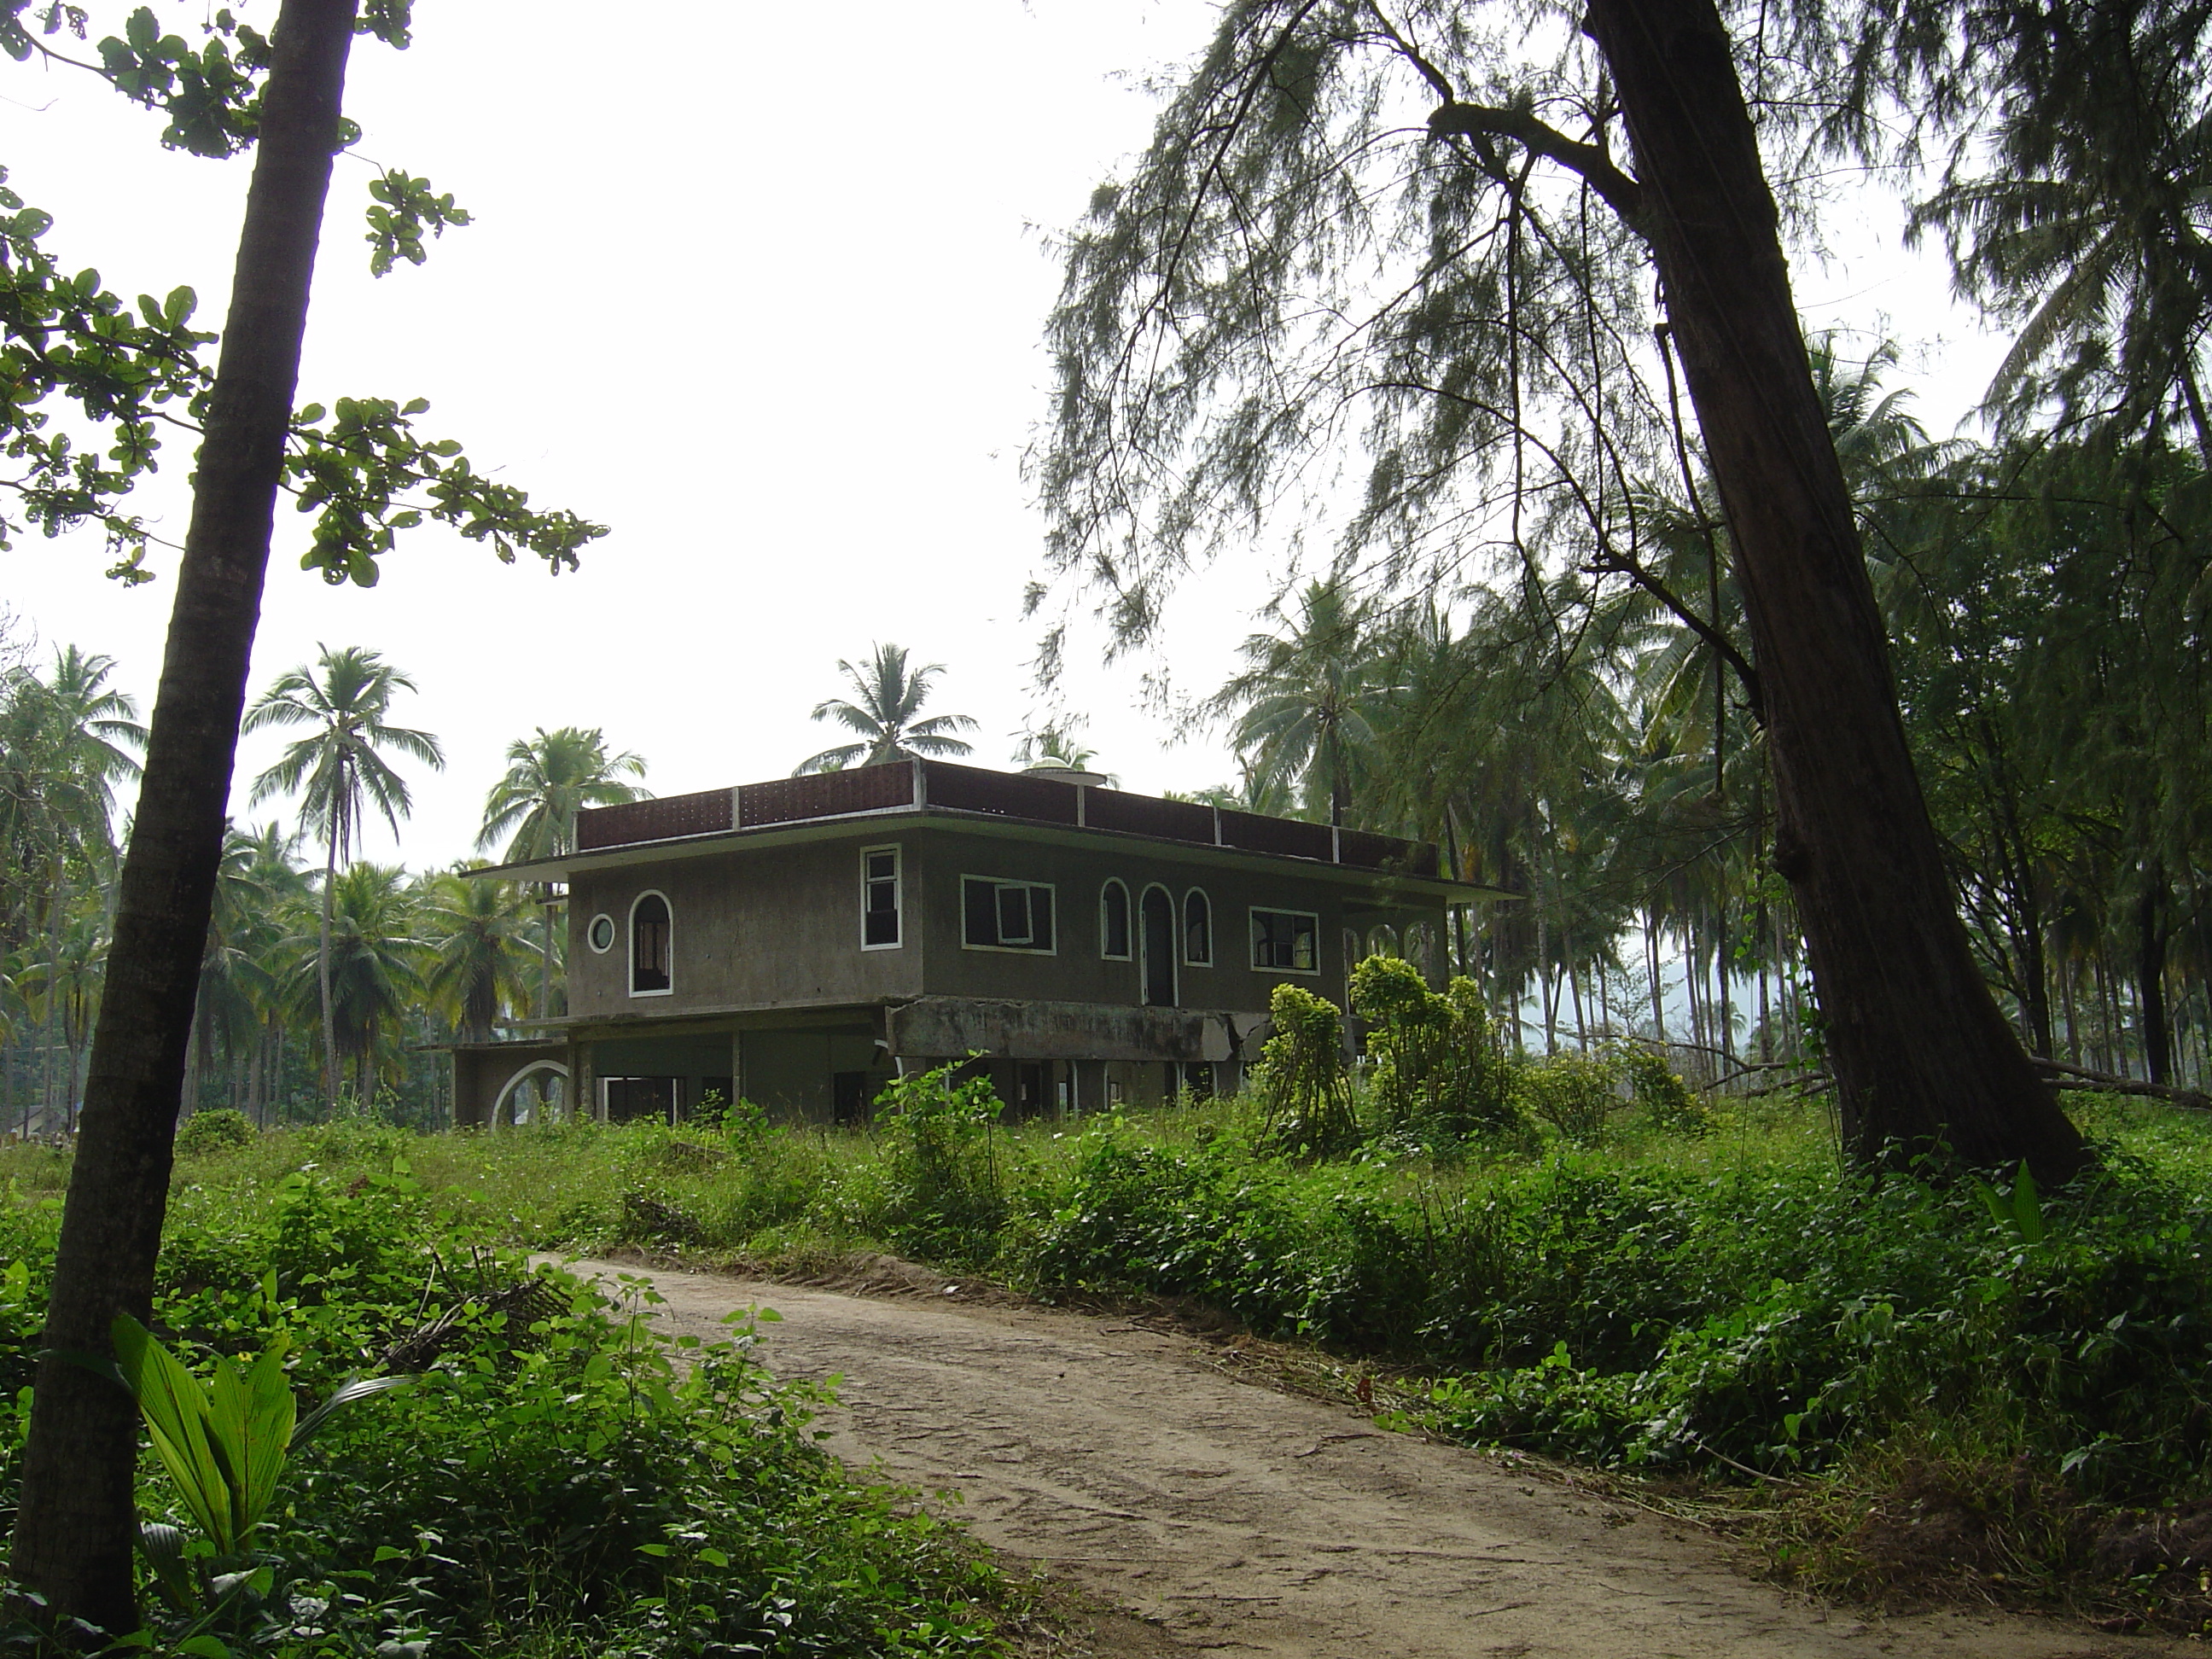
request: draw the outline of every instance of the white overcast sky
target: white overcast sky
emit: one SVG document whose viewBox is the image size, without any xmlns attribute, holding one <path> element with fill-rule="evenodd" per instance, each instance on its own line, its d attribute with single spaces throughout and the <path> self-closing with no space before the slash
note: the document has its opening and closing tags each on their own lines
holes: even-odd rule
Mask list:
<svg viewBox="0 0 2212 1659">
<path fill-rule="evenodd" d="M 444 739 L 447 772 L 416 775 L 416 810 L 397 846 L 380 832 L 363 850 L 425 866 L 465 855 L 506 744 L 538 726 L 592 725 L 650 762 L 649 787 L 664 794 L 779 775 L 833 738 L 806 711 L 840 690 L 835 664 L 886 639 L 947 666 L 932 708 L 977 718 L 977 761 L 1001 765 L 1039 705 L 1028 671 L 1037 629 L 1018 614 L 1042 531 L 1019 470 L 1048 379 L 1038 337 L 1058 280 L 1045 240 L 1147 136 L 1155 105 L 1142 82 L 1201 45 L 1213 15 L 1203 0 L 848 0 L 837 8 L 684 0 L 638 12 L 575 0 L 418 0 L 412 50 L 357 42 L 347 107 L 365 130 L 361 155 L 428 176 L 477 217 L 433 246 L 428 264 L 370 280 L 360 218 L 370 166 L 341 159 L 317 281 L 301 401 L 356 393 L 430 398 L 429 427 L 535 495 L 613 526 L 558 580 L 432 530 L 404 538 L 375 591 L 331 586 L 296 568 L 304 521 L 282 509 L 252 688 L 327 643 L 373 646 L 417 680 L 395 716 Z M 47 246 L 127 295 L 191 283 L 207 327 L 221 325 L 247 167 L 161 152 L 154 122 L 81 73 L 0 64 L 0 150 L 16 191 L 58 216 Z M 1067 695 L 1103 765 L 1139 790 L 1204 787 L 1233 769 L 1218 742 L 1182 742 L 1144 703 L 1142 674 L 1164 666 L 1197 691 L 1218 683 L 1270 585 L 1258 554 L 1189 588 L 1172 613 L 1166 657 L 1104 666 L 1093 641 L 1075 650 Z M 1898 253 L 1895 207 L 1875 202 L 1827 225 L 1832 263 L 1798 268 L 1799 300 L 1815 323 L 1900 334 L 1923 412 L 1947 426 L 1978 392 L 1992 352 L 1944 302 L 1941 266 Z M 44 641 L 108 653 L 149 711 L 172 590 L 168 578 L 128 591 L 102 580 L 100 547 L 27 538 L 0 557 L 0 599 Z M 141 504 L 180 539 L 182 451 Z M 275 750 L 267 737 L 246 744 L 235 802 Z"/>
</svg>

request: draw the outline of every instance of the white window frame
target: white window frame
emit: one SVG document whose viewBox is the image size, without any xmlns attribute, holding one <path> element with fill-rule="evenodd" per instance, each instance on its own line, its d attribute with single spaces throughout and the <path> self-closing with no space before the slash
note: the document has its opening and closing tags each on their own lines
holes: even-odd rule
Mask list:
<svg viewBox="0 0 2212 1659">
<path fill-rule="evenodd" d="M 1298 910 L 1279 906 L 1252 906 L 1248 908 L 1248 950 L 1253 972 L 1298 975 L 1303 976 L 1319 977 L 1322 971 L 1320 964 L 1322 930 L 1320 913 Z M 1312 922 L 1315 965 L 1310 969 L 1273 966 L 1261 963 L 1258 959 L 1260 933 L 1257 919 L 1261 914 L 1299 917 Z"/>
<path fill-rule="evenodd" d="M 604 955 L 610 952 L 621 934 L 610 913 L 599 912 L 592 917 L 585 930 L 585 941 L 588 948 L 596 954 Z M 596 943 L 592 936 L 601 922 L 605 922 L 608 937 L 605 946 Z"/>
<path fill-rule="evenodd" d="M 636 895 L 629 908 L 625 977 L 629 994 L 632 999 L 651 998 L 673 995 L 675 963 L 673 904 L 661 890 L 647 889 Z M 667 914 L 667 988 L 641 990 L 636 988 L 636 912 L 647 897 L 658 897 Z"/>
<path fill-rule="evenodd" d="M 1109 878 L 1101 886 L 1099 902 L 1099 953 L 1102 960 L 1127 962 L 1133 960 L 1136 955 L 1136 913 L 1127 884 L 1119 878 Z M 1109 890 L 1119 888 L 1123 905 L 1123 929 L 1128 949 L 1119 954 L 1107 949 L 1109 933 L 1106 919 L 1107 897 Z"/>
<path fill-rule="evenodd" d="M 1401 936 L 1397 927 L 1389 922 L 1377 922 L 1370 925 L 1366 933 L 1366 954 L 1370 957 L 1380 956 L 1395 959 L 1404 959 Z M 1382 943 L 1382 948 L 1377 947 L 1378 938 Z"/>
<path fill-rule="evenodd" d="M 860 932 L 860 948 L 864 952 L 902 949 L 904 935 L 903 919 L 903 865 L 902 844 L 892 843 L 860 848 L 861 890 Z M 869 892 L 874 878 L 870 876 L 868 861 L 872 854 L 889 853 L 892 859 L 892 911 L 898 937 L 889 943 L 869 943 L 866 935 Z"/>
<path fill-rule="evenodd" d="M 1178 957 L 1181 966 L 1210 968 L 1216 964 L 1218 949 L 1215 936 L 1214 915 L 1210 896 L 1203 888 L 1194 886 L 1185 890 L 1178 913 Z M 1189 955 L 1189 906 L 1194 896 L 1205 905 L 1207 955 L 1201 959 Z"/>
<path fill-rule="evenodd" d="M 962 947 L 965 951 L 1014 955 L 1030 957 L 1056 957 L 1060 917 L 1056 884 L 975 873 L 963 873 L 960 878 L 960 907 Z M 976 945 L 967 939 L 966 890 L 969 881 L 988 883 L 995 889 L 1016 887 L 1031 890 L 1043 890 L 1050 894 L 1053 914 L 1051 945 L 1041 948 L 1032 945 Z"/>
</svg>

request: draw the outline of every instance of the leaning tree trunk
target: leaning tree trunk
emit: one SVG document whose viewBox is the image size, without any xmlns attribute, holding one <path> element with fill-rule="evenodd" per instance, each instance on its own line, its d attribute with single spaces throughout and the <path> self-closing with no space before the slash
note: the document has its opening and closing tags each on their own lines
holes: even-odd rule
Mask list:
<svg viewBox="0 0 2212 1659">
<path fill-rule="evenodd" d="M 1762 693 L 1778 809 L 1774 862 L 1795 892 L 1826 1024 L 1847 1152 L 1869 1165 L 1946 1146 L 1972 1165 L 2024 1159 L 2045 1180 L 2071 1175 L 2086 1158 L 2082 1140 L 2034 1072 L 1975 963 L 1906 746 L 1882 629 L 1840 465 L 1811 376 L 1769 191 L 1724 27 L 1712 0 L 1591 0 L 1584 24 L 1609 64 L 1636 158 L 1644 227 L 1654 249 L 1670 320 L 1735 547 Z"/>
<path fill-rule="evenodd" d="M 338 137 L 343 86 L 358 0 L 285 0 L 277 21 L 228 319 L 195 479 L 195 495 L 131 842 L 123 870 L 103 1006 L 97 1024 L 78 1150 L 65 1204 L 42 1347 L 106 1355 L 117 1315 L 149 1318 L 185 1060 L 222 840 L 225 813 L 325 201 Z M 14 1576 L 45 1595 L 52 1612 L 118 1632 L 137 1627 L 132 1567 L 137 1415 L 130 1397 L 106 1379 L 50 1354 L 40 1361 L 10 1563 Z"/>
</svg>

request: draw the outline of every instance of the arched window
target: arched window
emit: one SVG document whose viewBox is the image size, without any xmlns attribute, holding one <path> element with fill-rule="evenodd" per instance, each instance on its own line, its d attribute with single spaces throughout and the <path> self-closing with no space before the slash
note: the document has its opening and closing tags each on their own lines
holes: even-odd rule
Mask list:
<svg viewBox="0 0 2212 1659">
<path fill-rule="evenodd" d="M 1206 895 L 1201 890 L 1193 889 L 1187 892 L 1183 902 L 1182 960 L 1186 965 L 1211 966 L 1212 960 L 1212 940 L 1210 903 Z"/>
<path fill-rule="evenodd" d="M 1378 924 L 1370 929 L 1367 937 L 1367 951 L 1368 955 L 1394 957 L 1401 955 L 1396 931 L 1387 924 Z"/>
<path fill-rule="evenodd" d="M 1364 953 L 1362 948 L 1360 935 L 1356 928 L 1346 927 L 1342 930 L 1340 941 L 1343 953 L 1343 967 L 1347 975 L 1364 958 Z"/>
<path fill-rule="evenodd" d="M 1405 953 L 1407 959 L 1415 965 L 1425 981 L 1434 985 L 1443 978 L 1442 967 L 1437 951 L 1437 936 L 1434 927 L 1429 921 L 1409 923 L 1405 931 Z"/>
<path fill-rule="evenodd" d="M 667 994 L 672 988 L 672 913 L 664 895 L 648 890 L 635 902 L 630 911 L 630 995 Z"/>
<path fill-rule="evenodd" d="M 1100 899 L 1100 955 L 1106 959 L 1127 960 L 1133 956 L 1131 904 L 1127 886 L 1118 879 L 1109 879 L 1103 885 Z"/>
</svg>

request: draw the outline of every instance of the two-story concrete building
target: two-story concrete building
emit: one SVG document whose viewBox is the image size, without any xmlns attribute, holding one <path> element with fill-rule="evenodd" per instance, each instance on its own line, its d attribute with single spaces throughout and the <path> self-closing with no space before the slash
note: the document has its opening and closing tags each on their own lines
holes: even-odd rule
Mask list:
<svg viewBox="0 0 2212 1659">
<path fill-rule="evenodd" d="M 781 1116 L 855 1121 L 897 1073 L 980 1054 L 1012 1109 L 1097 1109 L 1117 1101 L 1152 1102 L 1177 1090 L 1231 1089 L 1259 1050 L 1272 988 L 1287 980 L 1342 1003 L 1348 966 L 1372 950 L 1405 955 L 1439 978 L 1453 910 L 1489 892 L 1438 875 L 1435 848 L 1393 838 L 1124 793 L 1089 775 L 1042 768 L 1016 775 L 918 759 L 587 811 L 580 814 L 573 856 L 479 872 L 483 876 L 568 884 L 568 1014 L 537 1041 L 459 1047 L 454 1052 L 456 1121 L 497 1124 L 526 1077 L 557 1075 L 575 1106 L 611 1119 L 689 1113 L 707 1096 L 753 1100 Z"/>
</svg>

